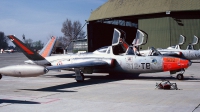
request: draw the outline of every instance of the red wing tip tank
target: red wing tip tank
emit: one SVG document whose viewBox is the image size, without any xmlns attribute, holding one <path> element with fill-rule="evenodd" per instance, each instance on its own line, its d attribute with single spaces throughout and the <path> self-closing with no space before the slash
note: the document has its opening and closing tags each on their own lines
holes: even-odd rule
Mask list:
<svg viewBox="0 0 200 112">
<path fill-rule="evenodd" d="M 41 75 L 42 75 L 48 72 L 48 71 L 45 67 L 37 65 L 30 65 L 26 64 L 28 65 L 14 65 L 8 66 L 1 68 L 0 69 L 0 74 L 2 74 L 6 76 L 22 77 L 35 77 Z"/>
</svg>

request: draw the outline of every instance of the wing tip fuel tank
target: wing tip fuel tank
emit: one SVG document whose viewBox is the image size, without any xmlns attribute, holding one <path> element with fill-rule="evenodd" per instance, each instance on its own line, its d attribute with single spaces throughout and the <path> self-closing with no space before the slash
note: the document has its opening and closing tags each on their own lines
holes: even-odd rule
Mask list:
<svg viewBox="0 0 200 112">
<path fill-rule="evenodd" d="M 0 69 L 0 74 L 2 74 L 6 76 L 22 77 L 35 77 L 41 75 L 42 75 L 48 72 L 45 67 L 36 65 L 10 65 L 12 66 L 8 66 L 1 68 Z"/>
</svg>

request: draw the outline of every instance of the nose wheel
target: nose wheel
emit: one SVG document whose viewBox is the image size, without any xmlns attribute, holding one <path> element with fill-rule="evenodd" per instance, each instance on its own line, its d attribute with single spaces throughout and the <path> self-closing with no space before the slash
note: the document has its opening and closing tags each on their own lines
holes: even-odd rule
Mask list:
<svg viewBox="0 0 200 112">
<path fill-rule="evenodd" d="M 181 69 L 181 71 L 177 74 L 176 78 L 179 80 L 183 80 L 184 78 L 183 73 L 184 75 L 185 69 Z"/>
<path fill-rule="evenodd" d="M 183 74 L 177 74 L 177 77 L 175 77 L 179 80 L 183 80 L 184 78 Z"/>
</svg>

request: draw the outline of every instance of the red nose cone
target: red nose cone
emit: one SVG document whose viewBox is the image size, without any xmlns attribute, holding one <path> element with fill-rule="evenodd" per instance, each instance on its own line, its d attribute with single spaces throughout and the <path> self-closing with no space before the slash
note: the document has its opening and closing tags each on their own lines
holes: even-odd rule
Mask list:
<svg viewBox="0 0 200 112">
<path fill-rule="evenodd" d="M 163 60 L 163 71 L 168 71 L 177 70 L 185 68 L 187 68 L 191 65 L 189 60 L 182 59 L 178 58 L 170 57 L 164 57 Z"/>
</svg>

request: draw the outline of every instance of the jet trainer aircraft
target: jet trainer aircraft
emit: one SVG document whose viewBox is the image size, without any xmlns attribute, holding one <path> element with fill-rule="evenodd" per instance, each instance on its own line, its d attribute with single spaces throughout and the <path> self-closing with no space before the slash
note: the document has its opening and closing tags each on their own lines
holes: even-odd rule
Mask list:
<svg viewBox="0 0 200 112">
<path fill-rule="evenodd" d="M 181 49 L 180 45 L 182 45 L 185 41 L 185 37 L 182 35 L 180 35 L 179 43 L 175 46 L 168 47 L 167 49 L 157 49 L 161 54 L 166 55 L 177 57 L 184 58 L 190 60 L 199 60 L 200 58 L 200 50 L 194 50 L 194 44 L 195 46 L 198 42 L 198 37 L 194 36 L 193 42 L 187 46 L 186 50 Z M 140 54 L 147 55 L 148 55 L 149 50 L 144 50 L 140 51 L 142 53 Z"/>
<path fill-rule="evenodd" d="M 183 44 L 180 44 L 182 42 L 180 41 L 179 44 L 175 46 L 174 48 L 170 47 L 167 49 L 158 49 L 159 52 L 161 52 L 161 54 L 170 54 L 168 55 L 175 53 L 173 54 L 178 54 L 179 57 L 181 57 L 185 58 L 189 60 L 196 60 L 200 59 L 200 50 L 194 50 L 194 44 L 195 46 L 198 42 L 198 37 L 194 36 L 193 42 L 187 46 L 186 50 L 181 49 L 179 45 L 181 45 Z M 180 39 L 180 40 L 184 40 L 185 39 Z M 181 38 L 181 36 L 179 37 Z M 184 43 L 183 41 L 182 43 Z"/>
<path fill-rule="evenodd" d="M 198 38 L 199 37 L 195 36 L 194 35 L 193 42 L 188 45 L 186 49 L 186 50 L 181 49 L 180 45 L 181 46 L 183 44 L 184 44 L 186 37 L 182 35 L 180 35 L 179 42 L 177 45 L 168 47 L 167 49 L 162 49 L 158 48 L 157 50 L 163 55 L 167 56 L 171 56 L 175 57 L 182 58 L 189 60 L 193 63 L 200 63 L 198 62 L 194 62 L 194 60 L 199 60 L 200 58 L 200 50 L 194 50 L 194 44 L 195 46 L 198 42 Z M 143 55 L 148 55 L 150 50 L 144 50 L 140 51 L 140 54 Z M 180 74 L 184 74 L 185 70 L 186 69 L 181 69 L 178 73 L 178 75 Z M 170 70 L 170 74 L 174 74 L 178 72 L 171 71 Z"/>
<path fill-rule="evenodd" d="M 12 42 L 16 45 L 22 48 L 27 57 L 32 58 L 31 61 L 25 61 L 30 64 L 18 65 L 14 65 L 0 68 L 0 74 L 9 76 L 22 77 L 32 77 L 42 75 L 46 73 L 50 70 L 57 70 L 64 69 L 73 68 L 75 72 L 76 78 L 75 78 L 77 82 L 84 82 L 84 77 L 83 73 L 91 74 L 96 72 L 111 73 L 133 73 L 131 74 L 150 73 L 161 72 L 168 71 L 177 72 L 189 67 L 191 64 L 190 60 L 174 57 L 161 55 L 155 48 L 151 48 L 148 56 L 138 56 L 133 49 L 134 46 L 131 46 L 126 49 L 126 52 L 121 46 L 121 40 L 125 38 L 126 34 L 122 30 L 114 29 L 112 44 L 111 46 L 102 47 L 91 53 L 76 54 L 66 55 L 62 55 L 42 57 L 42 56 L 29 49 L 19 40 L 15 36 L 11 35 L 7 36 L 12 40 Z M 145 33 L 139 30 L 138 29 L 136 36 L 136 40 L 134 44 L 139 45 L 144 44 L 143 40 L 148 37 Z M 183 79 L 183 74 L 178 74 L 177 77 L 179 79 Z M 33 57 L 38 57 L 37 59 Z"/>
<path fill-rule="evenodd" d="M 14 53 L 16 51 L 12 49 L 7 49 L 2 51 L 5 53 Z"/>
</svg>

